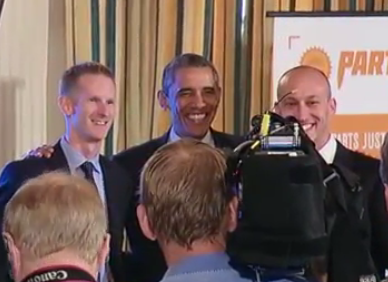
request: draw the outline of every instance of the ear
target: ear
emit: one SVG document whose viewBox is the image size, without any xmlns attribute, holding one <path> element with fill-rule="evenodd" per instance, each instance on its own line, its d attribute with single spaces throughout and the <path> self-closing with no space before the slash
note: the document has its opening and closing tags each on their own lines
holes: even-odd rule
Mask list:
<svg viewBox="0 0 388 282">
<path fill-rule="evenodd" d="M 279 104 L 278 102 L 274 102 L 273 107 L 274 114 L 275 113 L 279 115 L 280 115 L 279 112 L 279 106 L 278 108 Z"/>
<path fill-rule="evenodd" d="M 3 238 L 6 250 L 7 250 L 8 260 L 10 262 L 12 275 L 16 278 L 18 277 L 20 272 L 21 266 L 21 258 L 19 249 L 16 246 L 14 241 L 12 237 L 9 233 L 3 233 Z"/>
<path fill-rule="evenodd" d="M 107 233 L 102 244 L 98 253 L 97 260 L 97 264 L 98 268 L 103 265 L 109 260 L 110 244 L 110 238 L 111 240 L 110 234 Z"/>
<path fill-rule="evenodd" d="M 157 94 L 160 107 L 164 110 L 165 110 L 169 109 L 168 100 L 166 93 L 165 93 L 161 90 L 159 90 Z"/>
<path fill-rule="evenodd" d="M 238 209 L 238 200 L 236 196 L 230 201 L 229 206 L 229 214 L 228 226 L 228 231 L 231 232 L 232 232 L 236 229 L 237 225 Z"/>
<path fill-rule="evenodd" d="M 217 96 L 218 102 L 220 102 L 222 93 L 222 88 L 218 85 L 216 86 Z"/>
<path fill-rule="evenodd" d="M 332 97 L 329 102 L 330 112 L 331 114 L 335 114 L 336 112 L 337 103 L 335 98 L 333 97 Z"/>
<path fill-rule="evenodd" d="M 149 239 L 154 241 L 155 239 L 156 241 L 156 236 L 152 230 L 150 226 L 146 210 L 144 206 L 145 205 L 140 204 L 137 208 L 137 216 L 139 223 L 141 229 L 144 235 Z"/>
<path fill-rule="evenodd" d="M 68 116 L 72 115 L 74 112 L 74 100 L 67 96 L 59 96 L 58 101 L 58 105 L 63 115 Z"/>
</svg>

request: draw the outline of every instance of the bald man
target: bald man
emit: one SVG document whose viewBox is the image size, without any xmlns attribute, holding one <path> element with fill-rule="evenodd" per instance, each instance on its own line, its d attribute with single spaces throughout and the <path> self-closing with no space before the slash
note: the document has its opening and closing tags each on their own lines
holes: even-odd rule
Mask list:
<svg viewBox="0 0 388 282">
<path fill-rule="evenodd" d="M 279 104 L 278 102 L 276 109 L 279 114 L 285 116 L 294 116 L 300 121 L 309 137 L 314 141 L 318 150 L 323 151 L 325 160 L 330 163 L 333 161 L 334 153 L 329 154 L 326 149 L 327 145 L 335 147 L 336 142 L 330 133 L 329 124 L 331 117 L 336 113 L 336 102 L 331 93 L 330 85 L 326 78 L 321 72 L 309 67 L 302 66 L 290 70 L 283 75 L 279 82 L 277 91 Z"/>
<path fill-rule="evenodd" d="M 312 67 L 304 66 L 298 66 L 288 71 L 280 78 L 277 91 L 278 101 L 275 108 L 277 113 L 283 116 L 294 116 L 302 125 L 308 136 L 315 142 L 316 148 L 328 164 L 341 164 L 360 177 L 365 203 L 365 210 L 363 222 L 365 232 L 361 235 L 366 250 L 371 253 L 374 264 L 380 277 L 385 277 L 385 271 L 388 267 L 388 216 L 384 196 L 384 188 L 379 177 L 379 161 L 375 159 L 357 152 L 352 151 L 344 147 L 330 132 L 330 121 L 336 111 L 336 102 L 331 92 L 330 82 L 322 72 Z M 361 271 L 357 264 L 363 260 L 357 257 L 351 238 L 355 233 L 349 233 L 348 222 L 337 223 L 337 228 L 333 231 L 331 256 L 335 257 L 338 262 L 335 267 L 340 267 L 345 274 L 341 278 L 341 282 L 354 282 L 360 279 L 351 281 L 349 277 Z M 349 276 L 344 272 L 350 272 Z"/>
</svg>

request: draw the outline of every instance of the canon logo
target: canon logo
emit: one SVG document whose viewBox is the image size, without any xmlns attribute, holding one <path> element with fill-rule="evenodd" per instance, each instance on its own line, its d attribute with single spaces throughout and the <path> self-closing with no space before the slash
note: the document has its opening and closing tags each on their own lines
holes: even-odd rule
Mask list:
<svg viewBox="0 0 388 282">
<path fill-rule="evenodd" d="M 52 271 L 37 275 L 27 280 L 26 282 L 47 282 L 55 280 L 65 280 L 68 276 L 67 272 L 63 270 L 59 270 L 57 271 Z"/>
<path fill-rule="evenodd" d="M 361 276 L 359 282 L 377 282 L 377 277 L 376 279 L 375 275 L 364 275 L 366 276 Z"/>
</svg>

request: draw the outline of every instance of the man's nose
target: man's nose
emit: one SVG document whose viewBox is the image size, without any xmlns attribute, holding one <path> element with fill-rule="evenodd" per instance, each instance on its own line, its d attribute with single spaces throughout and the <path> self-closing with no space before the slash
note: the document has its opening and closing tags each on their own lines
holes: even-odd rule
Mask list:
<svg viewBox="0 0 388 282">
<path fill-rule="evenodd" d="M 301 122 L 308 120 L 309 116 L 309 110 L 307 106 L 305 104 L 301 103 L 302 104 L 299 104 L 297 108 L 296 115 L 295 117 Z"/>
<path fill-rule="evenodd" d="M 104 116 L 108 116 L 108 105 L 106 103 L 102 102 L 100 104 L 99 102 L 98 109 L 98 114 Z"/>
<path fill-rule="evenodd" d="M 206 104 L 203 96 L 201 92 L 199 90 L 197 93 L 196 91 L 194 98 L 194 102 L 193 104 L 198 108 L 203 108 Z"/>
</svg>

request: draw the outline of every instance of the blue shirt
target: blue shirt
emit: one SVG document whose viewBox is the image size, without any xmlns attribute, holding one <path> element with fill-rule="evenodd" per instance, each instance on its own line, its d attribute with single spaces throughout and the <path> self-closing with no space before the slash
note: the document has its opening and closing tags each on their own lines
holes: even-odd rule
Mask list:
<svg viewBox="0 0 388 282">
<path fill-rule="evenodd" d="M 103 175 L 101 167 L 99 160 L 99 154 L 92 159 L 88 159 L 82 155 L 82 153 L 77 150 L 70 145 L 63 136 L 60 141 L 60 145 L 63 151 L 67 161 L 71 174 L 77 174 L 75 175 L 85 176 L 80 167 L 84 162 L 88 161 L 93 164 L 93 174 L 94 180 L 97 186 L 98 192 L 103 203 L 106 207 L 106 199 L 104 186 Z"/>
<path fill-rule="evenodd" d="M 80 152 L 71 146 L 65 138 L 66 137 L 62 137 L 60 141 L 60 145 L 63 151 L 66 158 L 71 174 L 76 175 L 85 176 L 83 172 L 80 167 L 84 162 L 88 161 L 93 164 L 93 175 L 96 186 L 101 199 L 106 208 L 106 199 L 104 185 L 102 169 L 99 160 L 99 153 L 93 159 L 88 159 Z M 102 266 L 99 272 L 99 277 L 98 282 L 108 282 L 106 271 L 106 267 Z"/>
<path fill-rule="evenodd" d="M 161 282 L 189 282 L 208 281 L 237 282 L 257 281 L 246 278 L 243 278 L 229 263 L 229 258 L 227 254 L 223 252 L 218 252 L 216 253 L 212 253 L 188 257 L 176 264 L 169 267 Z"/>
</svg>

